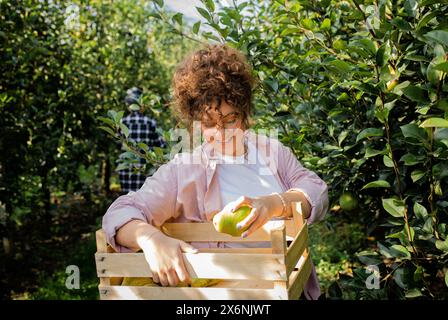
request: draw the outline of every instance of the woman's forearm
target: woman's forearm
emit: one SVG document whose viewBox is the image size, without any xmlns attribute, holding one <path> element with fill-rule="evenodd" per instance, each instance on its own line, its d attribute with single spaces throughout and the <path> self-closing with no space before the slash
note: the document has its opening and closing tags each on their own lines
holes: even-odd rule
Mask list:
<svg viewBox="0 0 448 320">
<path fill-rule="evenodd" d="M 154 234 L 162 232 L 160 230 L 153 226 L 143 221 L 139 220 L 133 220 L 122 226 L 117 232 L 115 241 L 120 245 L 128 248 L 134 251 L 137 251 L 143 247 L 151 238 Z"/>
</svg>

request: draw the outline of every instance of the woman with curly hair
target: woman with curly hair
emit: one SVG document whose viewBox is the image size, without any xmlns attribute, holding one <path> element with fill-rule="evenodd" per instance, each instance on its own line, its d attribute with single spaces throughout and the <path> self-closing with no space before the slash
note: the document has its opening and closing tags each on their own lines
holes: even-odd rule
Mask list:
<svg viewBox="0 0 448 320">
<path fill-rule="evenodd" d="M 214 215 L 223 210 L 235 210 L 244 204 L 251 207 L 251 213 L 237 226 L 242 230 L 246 230 L 241 236 L 247 237 L 270 220 L 291 216 L 290 202 L 301 202 L 303 214 L 309 224 L 322 219 L 328 208 L 327 184 L 315 174 L 302 166 L 290 149 L 274 138 L 251 132 L 252 94 L 254 83 L 251 69 L 244 55 L 237 50 L 222 44 L 207 46 L 195 52 L 179 65 L 173 77 L 173 111 L 190 129 L 197 123 L 204 141 L 191 152 L 178 153 L 170 161 L 159 168 L 153 176 L 147 178 L 143 186 L 136 192 L 131 192 L 116 199 L 108 209 L 103 219 L 103 226 L 109 243 L 117 252 L 128 252 L 143 250 L 153 275 L 153 281 L 167 287 L 191 280 L 183 260 L 182 252 L 197 252 L 200 243 L 187 243 L 167 236 L 156 228 L 167 222 L 192 222 L 211 221 Z M 321 293 L 314 268 L 304 291 L 306 298 L 317 299 Z M 237 246 L 237 243 L 205 243 L 209 247 Z"/>
</svg>

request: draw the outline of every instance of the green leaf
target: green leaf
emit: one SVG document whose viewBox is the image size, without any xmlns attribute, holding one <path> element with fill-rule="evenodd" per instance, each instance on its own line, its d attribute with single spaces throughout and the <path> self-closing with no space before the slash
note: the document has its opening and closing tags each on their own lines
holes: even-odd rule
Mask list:
<svg viewBox="0 0 448 320">
<path fill-rule="evenodd" d="M 326 64 L 327 68 L 331 71 L 339 73 L 344 74 L 349 72 L 351 68 L 349 63 L 346 62 L 341 60 L 332 60 Z"/>
<path fill-rule="evenodd" d="M 393 168 L 394 166 L 394 164 L 392 160 L 389 156 L 385 155 L 383 157 L 383 162 L 386 167 Z"/>
<path fill-rule="evenodd" d="M 434 30 L 425 34 L 425 36 L 426 38 L 434 41 L 446 47 L 448 47 L 448 31 L 444 30 Z"/>
<path fill-rule="evenodd" d="M 381 257 L 376 252 L 372 251 L 363 251 L 355 254 L 360 261 L 362 263 L 366 265 L 377 265 L 381 263 L 382 261 Z"/>
<path fill-rule="evenodd" d="M 276 79 L 268 79 L 270 80 L 265 80 L 265 84 L 266 82 L 270 88 L 275 92 L 279 91 L 278 90 L 278 85 L 279 87 L 278 80 Z"/>
<path fill-rule="evenodd" d="M 347 44 L 345 41 L 341 39 L 338 39 L 333 42 L 333 48 L 337 50 L 344 50 L 346 48 Z"/>
<path fill-rule="evenodd" d="M 406 166 L 410 166 L 418 164 L 423 162 L 425 158 L 424 156 L 417 156 L 413 154 L 409 153 L 408 153 L 404 155 L 400 158 L 400 160 L 402 163 L 403 161 Z"/>
<path fill-rule="evenodd" d="M 357 41 L 356 41 L 355 45 L 357 45 L 361 47 L 365 50 L 371 55 L 372 55 L 376 54 L 376 50 L 377 51 L 374 43 L 371 39 L 365 38 Z"/>
<path fill-rule="evenodd" d="M 415 0 L 406 0 L 404 4 L 404 7 L 408 15 L 415 18 L 416 16 L 417 11 L 418 7 L 418 2 Z"/>
<path fill-rule="evenodd" d="M 111 136 L 115 137 L 115 133 L 111 128 L 103 126 L 99 126 L 99 128 L 105 131 L 111 135 Z"/>
<path fill-rule="evenodd" d="M 116 126 L 115 125 L 115 123 L 112 119 L 104 117 L 98 117 L 99 120 L 111 126 L 112 127 Z"/>
<path fill-rule="evenodd" d="M 440 71 L 445 72 L 443 73 L 448 73 L 448 62 L 443 62 L 441 63 L 440 63 L 434 66 L 434 69 Z"/>
<path fill-rule="evenodd" d="M 345 140 L 348 135 L 349 132 L 346 130 L 345 130 L 341 132 L 338 137 L 338 145 L 341 146 L 342 142 Z"/>
<path fill-rule="evenodd" d="M 202 36 L 208 39 L 209 39 L 219 42 L 220 40 L 219 38 L 212 33 L 210 32 L 204 32 L 206 31 L 202 32 Z"/>
<path fill-rule="evenodd" d="M 119 123 L 121 124 L 119 125 L 122 132 L 127 139 L 129 135 L 129 130 L 126 125 L 123 124 L 123 123 Z"/>
<path fill-rule="evenodd" d="M 411 174 L 411 178 L 413 182 L 415 182 L 419 180 L 425 176 L 426 175 L 426 171 L 418 169 L 416 170 L 414 170 Z"/>
<path fill-rule="evenodd" d="M 390 186 L 389 182 L 382 180 L 378 180 L 366 184 L 361 190 L 371 188 L 389 188 Z"/>
<path fill-rule="evenodd" d="M 148 152 L 149 148 L 148 145 L 142 142 L 141 142 L 137 144 L 140 148 L 144 150 L 144 152 Z"/>
<path fill-rule="evenodd" d="M 302 19 L 301 23 L 304 28 L 309 30 L 313 30 L 314 28 L 314 23 L 311 19 L 307 18 L 303 18 L 305 19 Z"/>
<path fill-rule="evenodd" d="M 436 240 L 435 244 L 436 248 L 442 251 L 447 252 L 448 252 L 448 236 L 444 241 L 440 240 Z"/>
<path fill-rule="evenodd" d="M 198 34 L 201 24 L 201 21 L 197 21 L 193 26 L 193 32 L 194 34 Z"/>
<path fill-rule="evenodd" d="M 409 290 L 408 290 L 405 295 L 406 298 L 410 299 L 419 297 L 423 296 L 422 292 L 418 288 L 414 288 Z"/>
<path fill-rule="evenodd" d="M 409 237 L 411 241 L 413 241 L 415 236 L 415 232 L 414 228 L 410 227 L 409 226 L 410 234 L 410 238 L 409 235 L 408 230 L 406 226 L 405 226 L 403 230 L 403 234 L 405 238 L 405 242 L 401 242 L 404 243 L 409 244 Z"/>
<path fill-rule="evenodd" d="M 403 200 L 389 198 L 387 199 L 382 199 L 383 208 L 390 214 L 395 217 L 404 217 L 405 209 L 405 205 Z"/>
<path fill-rule="evenodd" d="M 391 234 L 388 235 L 384 238 L 389 239 L 399 239 L 403 237 L 404 236 L 403 231 L 401 231 Z"/>
<path fill-rule="evenodd" d="M 387 151 L 386 149 L 382 150 L 376 150 L 369 147 L 368 147 L 365 152 L 365 158 L 368 158 L 373 157 L 379 155 L 383 155 L 387 153 Z"/>
<path fill-rule="evenodd" d="M 164 1 L 162 0 L 151 0 L 159 6 L 159 7 L 163 7 L 164 3 Z"/>
<path fill-rule="evenodd" d="M 375 115 L 378 120 L 383 123 L 386 123 L 388 120 L 390 110 L 386 108 L 380 109 L 382 108 L 377 107 L 375 110 Z"/>
<path fill-rule="evenodd" d="M 384 43 L 378 50 L 376 56 L 376 63 L 381 67 L 385 66 L 388 62 L 390 57 L 391 50 L 389 45 L 387 44 L 389 43 Z"/>
<path fill-rule="evenodd" d="M 418 266 L 415 271 L 414 274 L 413 278 L 415 282 L 418 282 L 422 280 L 424 271 L 423 272 L 423 268 L 422 266 Z"/>
<path fill-rule="evenodd" d="M 433 176 L 437 179 L 441 180 L 446 177 L 448 177 L 448 162 L 440 162 L 433 166 L 432 171 Z"/>
<path fill-rule="evenodd" d="M 398 258 L 402 258 L 409 259 L 411 258 L 411 254 L 410 253 L 405 247 L 401 245 L 395 244 L 390 247 L 389 250 L 391 254 Z"/>
<path fill-rule="evenodd" d="M 448 269 L 445 273 L 445 283 L 448 288 Z"/>
<path fill-rule="evenodd" d="M 405 81 L 398 84 L 393 88 L 392 92 L 400 96 L 403 94 L 403 89 L 408 87 L 410 85 L 410 81 Z"/>
<path fill-rule="evenodd" d="M 389 258 L 393 258 L 393 255 L 392 255 L 387 247 L 378 242 L 377 244 L 379 251 L 384 257 Z"/>
<path fill-rule="evenodd" d="M 120 122 L 123 117 L 124 113 L 124 111 L 120 111 L 116 113 L 114 117 L 114 122 L 115 120 L 116 124 L 119 124 Z"/>
<path fill-rule="evenodd" d="M 363 139 L 371 137 L 378 137 L 383 136 L 383 130 L 378 128 L 368 128 L 363 130 L 357 135 L 356 142 L 358 142 Z"/>
<path fill-rule="evenodd" d="M 210 22 L 212 19 L 208 11 L 203 8 L 199 7 L 196 7 L 196 9 L 200 15 L 206 19 L 206 20 Z"/>
<path fill-rule="evenodd" d="M 425 220 L 428 216 L 428 213 L 425 207 L 422 205 L 416 202 L 413 207 L 414 214 L 415 214 L 417 218 Z"/>
<path fill-rule="evenodd" d="M 433 217 L 428 216 L 426 219 L 424 224 L 422 230 L 423 231 L 429 234 L 432 234 L 434 231 L 434 222 L 432 218 Z"/>
<path fill-rule="evenodd" d="M 442 118 L 438 118 L 434 117 L 435 118 L 430 118 L 425 120 L 420 126 L 421 127 L 439 127 L 448 128 L 448 120 L 446 120 Z"/>
<path fill-rule="evenodd" d="M 108 116 L 116 122 L 115 119 L 117 116 L 117 112 L 113 110 L 108 110 L 107 115 L 108 113 Z"/>
<path fill-rule="evenodd" d="M 321 27 L 321 30 L 329 30 L 331 27 L 331 20 L 327 18 L 322 22 L 320 29 Z"/>
<path fill-rule="evenodd" d="M 115 171 L 119 171 L 124 170 L 129 168 L 129 164 L 127 163 L 120 163 L 115 169 Z"/>
<path fill-rule="evenodd" d="M 396 282 L 399 287 L 406 290 L 408 286 L 407 283 L 407 273 L 408 273 L 407 269 L 400 267 L 395 270 L 393 274 L 394 281 Z"/>
<path fill-rule="evenodd" d="M 213 12 L 215 11 L 215 7 L 214 0 L 206 0 L 204 1 L 206 6 L 209 11 Z"/>
<path fill-rule="evenodd" d="M 184 24 L 183 23 L 183 14 L 181 13 L 176 13 L 172 18 L 173 21 L 180 25 Z"/>
<path fill-rule="evenodd" d="M 160 158 L 163 158 L 164 154 L 163 149 L 159 147 L 154 147 L 153 150 L 156 156 Z"/>
<path fill-rule="evenodd" d="M 425 91 L 421 88 L 417 86 L 413 85 L 410 85 L 408 86 L 402 90 L 404 95 L 411 100 L 417 102 L 424 102 L 429 100 L 425 97 Z"/>
<path fill-rule="evenodd" d="M 409 23 L 403 19 L 399 17 L 397 17 L 390 20 L 390 22 L 391 24 L 404 31 L 409 31 L 413 30 L 413 29 Z"/>
<path fill-rule="evenodd" d="M 162 18 L 160 14 L 156 12 L 151 12 L 147 14 L 149 15 L 147 16 L 153 17 L 157 19 L 162 20 Z"/>
<path fill-rule="evenodd" d="M 430 21 L 436 17 L 438 12 L 436 11 L 430 11 L 421 19 L 420 20 L 417 25 L 416 30 L 420 30 L 421 28 L 426 26 Z"/>
<path fill-rule="evenodd" d="M 402 133 L 405 138 L 413 138 L 422 141 L 426 140 L 426 134 L 425 130 L 413 123 L 409 123 L 400 127 Z"/>
<path fill-rule="evenodd" d="M 301 32 L 299 28 L 291 27 L 287 27 L 289 28 L 284 28 L 280 34 L 282 37 L 287 36 L 291 34 L 300 34 Z"/>
</svg>

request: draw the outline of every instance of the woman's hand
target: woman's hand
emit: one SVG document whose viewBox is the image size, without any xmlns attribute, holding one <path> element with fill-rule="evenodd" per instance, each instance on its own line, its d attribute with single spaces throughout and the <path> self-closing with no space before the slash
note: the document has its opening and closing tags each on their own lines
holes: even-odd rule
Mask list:
<svg viewBox="0 0 448 320">
<path fill-rule="evenodd" d="M 185 242 L 180 240 L 169 237 L 160 232 L 156 232 L 146 239 L 140 241 L 140 246 L 144 253 L 153 275 L 153 282 L 160 283 L 164 286 L 175 286 L 180 282 L 185 282 L 190 283 L 191 279 L 186 268 L 182 252 L 197 253 L 198 250 Z"/>
<path fill-rule="evenodd" d="M 245 196 L 241 197 L 232 203 L 230 205 L 232 212 L 236 210 L 242 206 L 246 205 L 252 208 L 252 209 L 248 216 L 237 225 L 237 228 L 242 229 L 249 227 L 242 235 L 243 238 L 248 236 L 256 230 L 261 227 L 273 217 L 279 217 L 283 211 L 283 205 L 281 199 L 276 195 L 268 195 L 264 196 L 252 198 Z"/>
</svg>

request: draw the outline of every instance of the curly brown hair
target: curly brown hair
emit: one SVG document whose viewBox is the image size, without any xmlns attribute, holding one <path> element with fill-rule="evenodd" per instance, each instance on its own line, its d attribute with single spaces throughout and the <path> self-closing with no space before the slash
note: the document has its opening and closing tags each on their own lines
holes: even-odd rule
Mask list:
<svg viewBox="0 0 448 320">
<path fill-rule="evenodd" d="M 215 101 L 219 107 L 222 101 L 225 101 L 241 113 L 243 126 L 249 128 L 249 121 L 252 111 L 252 90 L 255 82 L 252 74 L 252 70 L 244 54 L 239 51 L 224 44 L 208 45 L 187 57 L 177 68 L 173 77 L 172 83 L 173 89 L 173 110 L 180 120 L 189 125 L 195 120 L 200 120 L 204 111 Z"/>
</svg>

